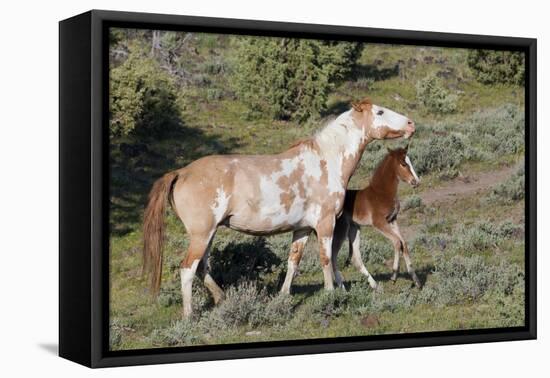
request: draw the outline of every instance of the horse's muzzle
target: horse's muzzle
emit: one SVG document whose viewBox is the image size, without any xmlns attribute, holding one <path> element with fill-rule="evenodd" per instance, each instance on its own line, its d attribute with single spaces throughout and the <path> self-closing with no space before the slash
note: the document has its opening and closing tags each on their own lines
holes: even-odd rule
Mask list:
<svg viewBox="0 0 550 378">
<path fill-rule="evenodd" d="M 409 138 L 415 133 L 416 127 L 415 129 L 415 124 L 412 120 L 408 120 L 408 122 L 406 126 L 405 127 L 405 138 Z"/>
</svg>

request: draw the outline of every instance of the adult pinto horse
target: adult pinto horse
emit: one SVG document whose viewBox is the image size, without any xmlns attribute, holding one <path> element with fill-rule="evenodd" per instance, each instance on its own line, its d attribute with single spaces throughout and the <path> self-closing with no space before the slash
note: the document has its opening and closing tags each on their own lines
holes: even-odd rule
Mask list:
<svg viewBox="0 0 550 378">
<path fill-rule="evenodd" d="M 186 228 L 190 241 L 187 253 L 181 264 L 181 279 L 183 303 L 183 317 L 191 315 L 192 281 L 197 272 L 217 304 L 223 297 L 223 291 L 209 274 L 208 251 L 217 228 L 222 225 L 251 235 L 269 235 L 293 231 L 293 241 L 303 240 L 313 230 L 318 235 L 320 256 L 323 268 L 325 289 L 333 289 L 331 253 L 333 232 L 337 216 L 342 212 L 347 184 L 356 167 L 367 144 L 376 139 L 410 137 L 415 131 L 414 123 L 406 117 L 384 108 L 372 104 L 368 99 L 364 99 L 329 123 L 313 137 L 297 143 L 287 150 L 277 155 L 218 155 L 203 157 L 178 170 L 166 174 L 154 183 L 145 213 L 143 230 L 144 244 L 144 270 L 150 272 L 152 293 L 158 294 L 161 279 L 163 234 L 166 202 L 170 199 L 171 206 Z"/>
</svg>

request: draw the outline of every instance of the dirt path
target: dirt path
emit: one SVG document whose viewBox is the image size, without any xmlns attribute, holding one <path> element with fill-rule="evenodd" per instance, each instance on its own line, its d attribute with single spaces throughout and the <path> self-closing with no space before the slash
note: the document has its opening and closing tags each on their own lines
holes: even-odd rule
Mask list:
<svg viewBox="0 0 550 378">
<path fill-rule="evenodd" d="M 518 165 L 514 165 L 496 170 L 474 174 L 456 178 L 445 185 L 428 189 L 418 194 L 424 204 L 429 205 L 453 201 L 460 198 L 469 196 L 489 189 L 509 178 L 518 169 Z M 405 226 L 401 226 L 402 235 L 408 240 L 417 233 L 418 225 Z M 401 219 L 406 219 L 407 215 L 405 211 L 400 215 Z"/>
<path fill-rule="evenodd" d="M 423 203 L 429 205 L 438 202 L 444 202 L 461 197 L 468 196 L 477 192 L 488 189 L 505 180 L 513 174 L 517 170 L 517 166 L 504 167 L 498 170 L 480 173 L 463 177 L 459 177 L 453 180 L 446 185 L 428 189 L 419 194 Z"/>
</svg>

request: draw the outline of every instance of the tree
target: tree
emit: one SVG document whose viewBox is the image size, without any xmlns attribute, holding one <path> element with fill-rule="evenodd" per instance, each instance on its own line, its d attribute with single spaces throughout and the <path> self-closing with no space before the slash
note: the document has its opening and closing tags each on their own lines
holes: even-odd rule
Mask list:
<svg viewBox="0 0 550 378">
<path fill-rule="evenodd" d="M 494 84 L 499 83 L 524 85 L 525 73 L 525 60 L 524 53 L 520 52 L 489 50 L 470 50 L 468 54 L 468 64 L 477 80 L 484 84 Z"/>
<path fill-rule="evenodd" d="M 123 136 L 138 132 L 158 132 L 175 123 L 179 122 L 178 111 L 176 105 L 176 91 L 172 78 L 164 71 L 160 67 L 156 60 L 144 52 L 143 48 L 134 46 L 130 50 L 128 57 L 122 64 L 110 70 L 110 137 Z"/>
<path fill-rule="evenodd" d="M 428 74 L 428 75 L 416 83 L 417 98 L 428 112 L 434 113 L 445 114 L 454 112 L 457 107 L 457 103 L 458 99 L 456 95 L 449 92 L 444 86 L 443 82 L 434 74 Z"/>
<path fill-rule="evenodd" d="M 232 81 L 235 91 L 242 101 L 246 103 L 250 110 L 255 113 L 265 113 L 275 119 L 291 119 L 302 121 L 316 116 L 325 109 L 328 95 L 335 85 L 353 70 L 362 48 L 361 44 L 349 42 L 337 42 L 287 38 L 250 37 L 234 40 L 236 47 L 235 67 Z"/>
</svg>

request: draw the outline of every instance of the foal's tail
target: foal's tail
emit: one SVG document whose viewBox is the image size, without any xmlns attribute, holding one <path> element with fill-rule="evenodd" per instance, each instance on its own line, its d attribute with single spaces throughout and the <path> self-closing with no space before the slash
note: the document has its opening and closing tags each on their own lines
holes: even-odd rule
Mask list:
<svg viewBox="0 0 550 378">
<path fill-rule="evenodd" d="M 171 172 L 166 174 L 155 182 L 149 194 L 148 204 L 144 214 L 143 233 L 143 268 L 142 272 L 150 274 L 151 293 L 156 297 L 159 293 L 161 280 L 163 256 L 162 255 L 162 248 L 164 240 L 164 233 L 165 223 L 164 221 L 167 199 L 171 196 L 174 184 L 178 178 L 178 172 Z"/>
</svg>

